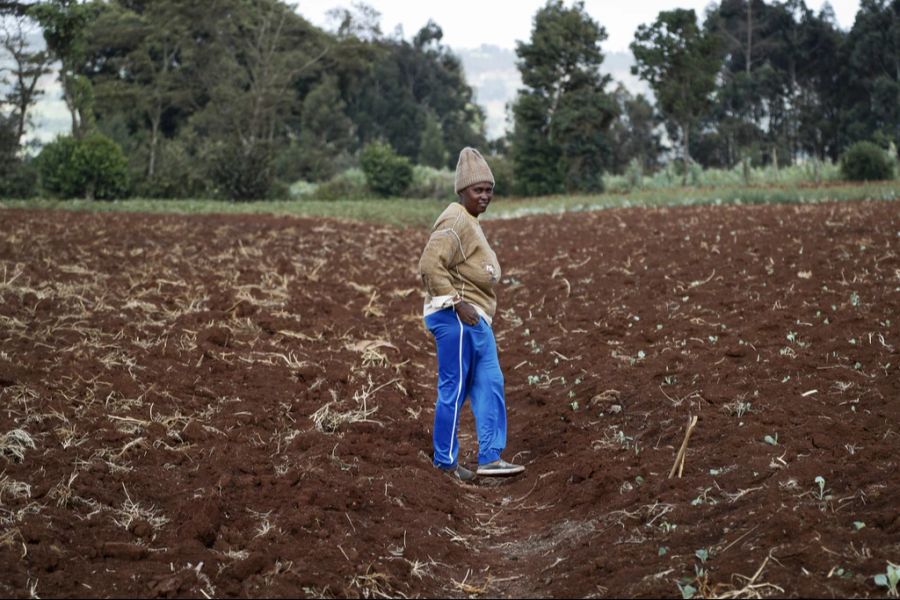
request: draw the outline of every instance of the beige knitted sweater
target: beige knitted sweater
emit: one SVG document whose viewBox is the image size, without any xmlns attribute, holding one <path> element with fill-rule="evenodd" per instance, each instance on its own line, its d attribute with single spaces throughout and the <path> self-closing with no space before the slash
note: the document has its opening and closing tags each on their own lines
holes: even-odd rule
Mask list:
<svg viewBox="0 0 900 600">
<path fill-rule="evenodd" d="M 461 203 L 455 202 L 446 208 L 436 221 L 419 262 L 419 270 L 426 291 L 425 314 L 450 306 L 457 295 L 470 304 L 490 323 L 496 310 L 496 298 L 494 287 L 500 279 L 501 271 L 497 258 L 487 241 L 477 219 L 469 214 Z"/>
</svg>

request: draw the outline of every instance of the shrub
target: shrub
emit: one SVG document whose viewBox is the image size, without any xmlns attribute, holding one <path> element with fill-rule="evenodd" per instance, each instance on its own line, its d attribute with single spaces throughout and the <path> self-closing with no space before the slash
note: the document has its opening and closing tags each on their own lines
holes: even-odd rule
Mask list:
<svg viewBox="0 0 900 600">
<path fill-rule="evenodd" d="M 230 142 L 219 142 L 213 145 L 210 151 L 209 177 L 215 182 L 218 195 L 233 201 L 248 201 L 265 199 L 271 196 L 273 180 L 272 157 L 270 145 L 264 142 L 249 148 L 244 147 L 238 140 Z"/>
<path fill-rule="evenodd" d="M 625 171 L 625 179 L 629 190 L 640 189 L 643 183 L 643 168 L 640 160 L 636 156 L 629 161 Z"/>
<path fill-rule="evenodd" d="M 390 145 L 380 142 L 374 142 L 367 145 L 363 150 L 360 157 L 361 166 L 366 178 L 367 184 L 372 191 L 381 196 L 400 196 L 404 193 L 412 182 L 413 170 L 410 162 L 406 157 L 398 156 Z"/>
<path fill-rule="evenodd" d="M 413 176 L 411 185 L 407 190 L 406 196 L 413 198 L 453 199 L 455 197 L 453 190 L 456 174 L 448 169 L 439 169 L 427 166 L 415 165 L 413 169 Z"/>
<path fill-rule="evenodd" d="M 95 132 L 81 139 L 76 139 L 69 136 L 60 137 L 45 146 L 36 160 L 42 188 L 50 194 L 66 198 L 113 199 L 126 195 L 128 186 L 127 161 L 120 147 L 107 136 Z"/>
<path fill-rule="evenodd" d="M 318 184 L 300 179 L 290 184 L 288 192 L 290 198 L 295 200 L 312 198 L 316 197 L 319 186 Z"/>
<path fill-rule="evenodd" d="M 494 190 L 495 195 L 508 196 L 512 195 L 516 185 L 514 174 L 514 168 L 513 161 L 506 156 L 495 154 L 486 157 L 486 161 L 490 167 L 495 180 Z"/>
<path fill-rule="evenodd" d="M 36 196 L 38 176 L 34 161 L 15 158 L 0 164 L 0 198 L 30 198 Z"/>
<path fill-rule="evenodd" d="M 861 141 L 850 146 L 841 158 L 841 172 L 846 179 L 853 181 L 884 180 L 893 178 L 893 166 L 891 160 L 883 149 L 871 142 Z"/>
<path fill-rule="evenodd" d="M 315 199 L 326 200 L 359 199 L 368 197 L 370 194 L 367 184 L 367 178 L 363 171 L 357 168 L 349 168 L 339 173 L 326 182 L 319 184 L 315 191 L 314 195 Z"/>
<path fill-rule="evenodd" d="M 136 183 L 134 192 L 142 197 L 163 198 L 194 198 L 209 197 L 211 193 L 211 183 L 204 175 L 203 169 L 198 167 L 200 160 L 192 151 L 192 140 L 180 138 L 162 141 L 159 145 L 155 173 L 153 177 L 143 177 Z M 140 177 L 135 174 L 135 180 Z"/>
</svg>

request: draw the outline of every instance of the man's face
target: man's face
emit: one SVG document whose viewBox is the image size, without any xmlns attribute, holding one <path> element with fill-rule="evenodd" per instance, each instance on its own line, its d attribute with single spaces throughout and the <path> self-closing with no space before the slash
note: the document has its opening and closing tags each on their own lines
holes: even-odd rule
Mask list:
<svg viewBox="0 0 900 600">
<path fill-rule="evenodd" d="M 467 211 L 473 216 L 477 217 L 486 210 L 493 197 L 493 184 L 486 182 L 480 182 L 472 185 L 462 190 L 463 204 Z"/>
</svg>

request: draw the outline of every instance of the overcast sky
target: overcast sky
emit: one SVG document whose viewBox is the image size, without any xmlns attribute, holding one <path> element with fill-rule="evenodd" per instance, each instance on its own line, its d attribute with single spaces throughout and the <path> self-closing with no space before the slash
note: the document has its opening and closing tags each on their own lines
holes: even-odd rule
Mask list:
<svg viewBox="0 0 900 600">
<path fill-rule="evenodd" d="M 527 41 L 530 37 L 533 16 L 546 0 L 371 0 L 365 3 L 382 13 L 381 30 L 386 34 L 392 33 L 398 24 L 402 25 L 404 37 L 409 40 L 431 17 L 444 31 L 443 43 L 453 48 L 476 48 L 483 43 L 513 49 L 517 40 Z M 693 8 L 701 19 L 710 0 L 587 0 L 583 3 L 589 15 L 607 29 L 608 38 L 602 46 L 605 52 L 627 51 L 638 25 L 645 23 L 651 23 L 660 11 L 678 8 Z M 351 7 L 351 0 L 298 0 L 297 11 L 317 26 L 324 27 L 329 24 L 326 14 L 329 9 L 336 7 Z M 860 0 L 831 0 L 839 27 L 845 30 L 851 28 Z M 806 0 L 811 10 L 818 11 L 826 3 L 819 0 Z M 571 6 L 571 0 L 567 0 L 566 5 Z"/>
</svg>

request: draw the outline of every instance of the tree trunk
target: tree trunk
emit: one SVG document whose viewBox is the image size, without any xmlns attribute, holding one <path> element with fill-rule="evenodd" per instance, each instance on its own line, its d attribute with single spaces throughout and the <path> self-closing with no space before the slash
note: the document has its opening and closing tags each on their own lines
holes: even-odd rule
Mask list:
<svg viewBox="0 0 900 600">
<path fill-rule="evenodd" d="M 148 173 L 148 179 L 152 179 L 155 174 L 155 170 L 156 156 L 158 144 L 160 120 L 161 120 L 161 109 L 158 105 L 156 112 L 151 119 L 151 137 L 149 158 L 147 175 Z"/>
<path fill-rule="evenodd" d="M 683 154 L 682 158 L 683 162 L 683 177 L 682 184 L 683 186 L 687 184 L 688 173 L 690 164 L 692 162 L 690 157 L 689 150 L 690 126 L 686 123 L 682 123 L 683 141 Z"/>
<path fill-rule="evenodd" d="M 60 79 L 62 84 L 63 92 L 63 96 L 66 106 L 70 113 L 71 121 L 71 135 L 75 138 L 81 138 L 81 129 L 78 116 L 78 111 L 73 93 L 71 88 L 72 84 L 71 80 L 68 76 L 64 74 L 64 66 L 62 66 Z"/>
<path fill-rule="evenodd" d="M 752 0 L 747 0 L 747 39 L 746 62 L 746 72 L 749 76 L 751 72 L 752 50 Z"/>
</svg>

